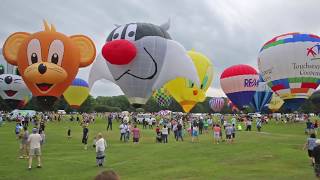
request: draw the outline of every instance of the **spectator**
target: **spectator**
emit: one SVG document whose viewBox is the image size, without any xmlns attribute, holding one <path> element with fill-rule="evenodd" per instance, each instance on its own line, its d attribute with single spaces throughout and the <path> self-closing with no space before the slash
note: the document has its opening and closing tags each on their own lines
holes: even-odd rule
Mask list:
<svg viewBox="0 0 320 180">
<path fill-rule="evenodd" d="M 39 131 L 35 128 L 32 129 L 32 133 L 28 138 L 28 143 L 30 144 L 29 165 L 28 169 L 31 170 L 32 162 L 33 157 L 36 156 L 38 161 L 38 165 L 37 168 L 41 168 L 41 148 L 40 144 L 42 139 L 40 135 L 40 134 L 36 133 Z"/>
<path fill-rule="evenodd" d="M 165 124 L 161 130 L 162 136 L 162 142 L 164 143 L 168 143 L 168 138 L 167 140 L 168 134 L 168 129 L 166 125 Z"/>
<path fill-rule="evenodd" d="M 107 130 L 108 131 L 110 127 L 111 132 L 112 130 L 112 123 L 113 117 L 111 113 L 110 113 L 107 118 L 108 119 Z"/>
<path fill-rule="evenodd" d="M 19 157 L 20 159 L 27 158 L 29 153 L 28 148 L 28 143 L 29 133 L 27 129 L 27 126 L 25 126 L 24 125 L 23 130 L 20 135 L 19 137 L 21 138 L 20 151 L 20 157 Z"/>
<path fill-rule="evenodd" d="M 232 124 L 227 124 L 225 131 L 227 143 L 231 144 L 232 142 L 232 135 L 233 129 L 231 125 Z"/>
<path fill-rule="evenodd" d="M 311 162 L 313 166 L 313 149 L 314 149 L 316 145 L 316 139 L 317 141 L 316 136 L 315 134 L 311 134 L 309 138 L 308 138 L 306 143 L 304 147 L 304 151 L 306 149 L 308 149 L 308 155 L 311 161 Z"/>
<path fill-rule="evenodd" d="M 96 176 L 94 180 L 120 180 L 120 178 L 118 174 L 111 170 L 106 170 L 108 171 L 104 171 L 100 173 Z"/>
<path fill-rule="evenodd" d="M 251 131 L 252 122 L 249 118 L 246 122 L 246 131 Z"/>
<path fill-rule="evenodd" d="M 96 162 L 98 167 L 103 167 L 104 162 L 105 158 L 105 150 L 107 146 L 107 144 L 104 138 L 103 138 L 101 133 L 99 133 L 97 137 L 96 146 Z"/>
<path fill-rule="evenodd" d="M 127 141 L 126 135 L 128 126 L 127 127 L 126 123 L 122 123 L 119 127 L 120 131 L 120 140 L 121 142 L 123 138 L 124 142 L 128 142 Z"/>
<path fill-rule="evenodd" d="M 177 128 L 177 134 L 176 141 L 180 140 L 179 139 L 179 136 L 182 142 L 183 140 L 182 134 L 183 128 L 181 123 L 178 123 Z"/>
<path fill-rule="evenodd" d="M 256 125 L 258 132 L 260 132 L 262 127 L 262 121 L 260 117 L 258 117 L 256 121 Z"/>
<path fill-rule="evenodd" d="M 83 133 L 82 142 L 84 145 L 84 149 L 87 150 L 87 146 L 88 136 L 89 131 L 88 126 L 88 124 L 85 124 L 83 128 Z"/>
<path fill-rule="evenodd" d="M 138 144 L 139 142 L 140 135 L 140 131 L 138 127 L 137 129 L 137 125 L 134 125 L 134 127 L 132 131 L 133 136 L 133 140 L 134 144 Z"/>
<path fill-rule="evenodd" d="M 199 134 L 199 130 L 198 126 L 194 126 L 192 130 L 192 142 L 195 142 L 195 138 L 199 143 L 199 136 L 198 138 Z"/>
<path fill-rule="evenodd" d="M 313 150 L 312 155 L 314 167 L 315 174 L 318 179 L 320 179 L 320 139 L 317 139 L 316 141 L 316 145 Z"/>
<path fill-rule="evenodd" d="M 214 136 L 214 143 L 219 144 L 221 138 L 220 135 L 221 128 L 220 127 L 217 123 L 216 126 L 215 124 L 213 128 Z"/>
</svg>

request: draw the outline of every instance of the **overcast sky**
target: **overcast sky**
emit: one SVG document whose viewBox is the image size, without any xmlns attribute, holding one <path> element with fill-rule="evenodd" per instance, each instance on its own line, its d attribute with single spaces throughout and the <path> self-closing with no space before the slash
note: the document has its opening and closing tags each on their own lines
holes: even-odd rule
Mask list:
<svg viewBox="0 0 320 180">
<path fill-rule="evenodd" d="M 215 76 L 211 87 L 208 91 L 207 96 L 219 96 L 224 95 L 220 88 L 219 78 L 222 71 L 229 66 L 237 64 L 248 64 L 257 68 L 256 58 L 259 50 L 264 43 L 277 35 L 289 32 L 303 32 L 320 34 L 320 25 L 318 17 L 320 0 L 212 0 L 97 0 L 28 0 L 2 0 L 0 8 L 0 46 L 11 33 L 19 31 L 35 32 L 43 29 L 42 19 L 45 19 L 56 26 L 57 30 L 68 35 L 83 34 L 90 36 L 96 44 L 99 52 L 109 32 L 114 28 L 114 24 L 123 24 L 131 22 L 148 22 L 159 25 L 171 18 L 171 26 L 169 32 L 173 39 L 179 42 L 188 50 L 192 48 L 208 56 L 213 62 L 215 69 Z M 120 88 L 109 82 L 97 82 L 91 92 L 92 96 L 112 96 L 122 94 Z M 87 80 L 90 67 L 80 70 L 78 76 Z"/>
</svg>

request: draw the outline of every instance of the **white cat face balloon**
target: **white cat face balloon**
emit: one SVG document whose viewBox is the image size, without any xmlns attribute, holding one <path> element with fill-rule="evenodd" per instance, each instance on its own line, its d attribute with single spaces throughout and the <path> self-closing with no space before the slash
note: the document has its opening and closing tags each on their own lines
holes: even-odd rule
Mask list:
<svg viewBox="0 0 320 180">
<path fill-rule="evenodd" d="M 166 24 L 159 26 L 147 23 L 131 23 L 116 27 L 109 35 L 100 55 L 97 58 L 94 63 L 89 76 L 89 84 L 91 89 L 95 81 L 102 79 L 106 79 L 111 81 L 118 85 L 129 99 L 130 103 L 135 104 L 144 104 L 151 95 L 153 90 L 158 89 L 164 85 L 168 81 L 179 77 L 183 77 L 189 79 L 197 84 L 199 84 L 196 68 L 182 45 L 171 39 L 167 31 L 169 28 L 169 21 Z"/>
</svg>

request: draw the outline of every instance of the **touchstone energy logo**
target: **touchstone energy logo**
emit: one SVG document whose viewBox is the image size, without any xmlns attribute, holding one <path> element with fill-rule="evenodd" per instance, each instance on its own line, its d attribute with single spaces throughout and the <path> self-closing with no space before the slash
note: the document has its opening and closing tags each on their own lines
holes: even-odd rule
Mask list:
<svg viewBox="0 0 320 180">
<path fill-rule="evenodd" d="M 320 52 L 320 45 L 318 42 L 317 44 L 313 46 L 306 49 L 307 57 L 308 57 L 312 58 L 310 59 L 311 61 L 316 60 L 320 60 L 320 54 L 319 56 Z"/>
<path fill-rule="evenodd" d="M 320 65 L 309 64 L 308 62 L 302 64 L 292 63 L 293 70 L 298 70 L 300 75 L 312 76 L 316 76 L 319 77 L 320 75 Z"/>
<path fill-rule="evenodd" d="M 256 79 L 244 79 L 244 87 L 257 87 L 258 85 L 258 80 Z"/>
</svg>

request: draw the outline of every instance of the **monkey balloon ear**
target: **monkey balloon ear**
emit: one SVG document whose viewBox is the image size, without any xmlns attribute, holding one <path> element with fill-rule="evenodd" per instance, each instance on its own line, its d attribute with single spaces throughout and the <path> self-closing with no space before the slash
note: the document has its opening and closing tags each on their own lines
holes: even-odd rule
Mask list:
<svg viewBox="0 0 320 180">
<path fill-rule="evenodd" d="M 86 36 L 82 35 L 75 35 L 70 37 L 74 43 L 79 49 L 80 51 L 80 62 L 79 66 L 81 67 L 85 67 L 89 65 L 94 61 L 96 54 L 96 49 L 94 44 L 92 40 Z"/>
<path fill-rule="evenodd" d="M 30 36 L 30 34 L 25 32 L 16 32 L 8 37 L 3 46 L 3 52 L 2 52 L 4 57 L 7 61 L 9 63 L 13 65 L 17 65 L 18 63 L 18 53 L 22 43 Z"/>
</svg>

